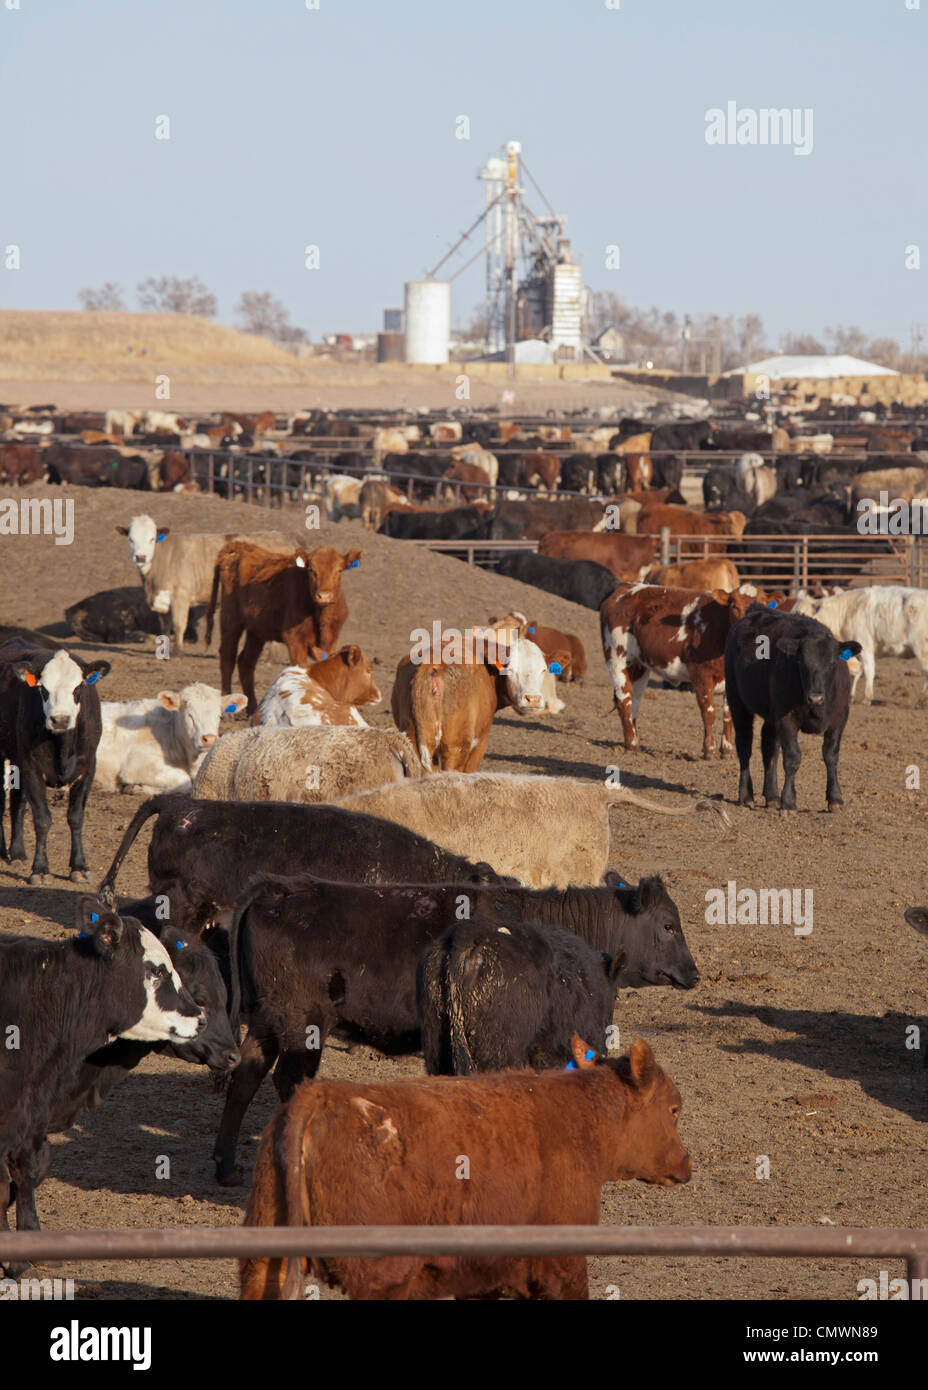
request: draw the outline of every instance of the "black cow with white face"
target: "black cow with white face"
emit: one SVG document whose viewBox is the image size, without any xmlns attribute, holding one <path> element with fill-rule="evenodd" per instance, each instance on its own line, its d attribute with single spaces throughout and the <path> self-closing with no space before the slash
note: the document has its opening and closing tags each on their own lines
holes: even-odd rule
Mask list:
<svg viewBox="0 0 928 1390">
<path fill-rule="evenodd" d="M 36 843 L 29 883 L 41 883 L 48 872 L 47 840 L 51 819 L 45 788 L 69 788 L 67 819 L 71 833 L 70 875 L 73 880 L 86 880 L 89 871 L 82 840 L 83 817 L 96 769 L 96 752 L 102 728 L 99 696 L 94 683 L 110 671 L 110 663 L 103 660 L 88 663 L 36 632 L 25 636 L 13 636 L 0 643 L 0 761 L 7 760 L 11 768 L 10 791 L 11 837 L 8 853 L 3 826 L 6 795 L 5 783 L 0 781 L 0 855 L 12 861 L 26 859 L 24 832 L 26 803 L 32 812 Z"/>
<path fill-rule="evenodd" d="M 122 919 L 93 897 L 78 898 L 78 932 L 69 940 L 57 943 L 16 937 L 0 940 L 0 1018 L 4 1023 L 6 1044 L 0 1052 L 0 1228 L 6 1225 L 6 1214 L 19 1189 L 31 1193 L 41 1180 L 47 1134 L 55 1128 L 56 1115 L 77 1091 L 85 1060 L 116 1039 L 147 1045 L 165 1042 L 192 1043 L 204 1026 L 206 1016 L 184 988 L 166 946 L 137 922 Z M 17 1217 L 21 1230 L 37 1224 L 31 1197 Z"/>
<path fill-rule="evenodd" d="M 754 604 L 728 634 L 725 653 L 726 696 L 731 713 L 740 768 L 738 804 L 752 805 L 754 793 L 750 770 L 754 716 L 762 718 L 761 744 L 764 767 L 763 794 L 767 808 L 779 803 L 781 815 L 796 809 L 795 778 L 801 759 L 798 732 L 821 735 L 827 773 L 826 800 L 828 811 L 836 811 L 844 804 L 838 779 L 838 759 L 843 731 L 848 718 L 851 681 L 846 662 L 862 650 L 857 642 L 839 640 L 814 619 Z M 782 750 L 785 776 L 781 794 L 777 789 L 777 753 Z"/>
</svg>

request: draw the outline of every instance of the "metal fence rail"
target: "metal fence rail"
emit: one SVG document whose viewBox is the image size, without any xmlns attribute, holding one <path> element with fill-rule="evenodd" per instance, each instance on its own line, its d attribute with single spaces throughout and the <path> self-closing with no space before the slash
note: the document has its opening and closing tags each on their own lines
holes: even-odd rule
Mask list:
<svg viewBox="0 0 928 1390">
<path fill-rule="evenodd" d="M 612 1226 L 335 1226 L 307 1228 L 277 1227 L 185 1228 L 109 1231 L 56 1231 L 0 1232 L 0 1261 L 25 1261 L 236 1258 L 241 1257 L 377 1257 L 395 1255 L 478 1257 L 577 1255 L 592 1256 L 663 1256 L 791 1258 L 905 1259 L 909 1280 L 928 1280 L 928 1231 L 897 1228 L 782 1228 L 727 1226 L 616 1227 Z M 928 1281 L 922 1290 L 928 1299 Z"/>
</svg>

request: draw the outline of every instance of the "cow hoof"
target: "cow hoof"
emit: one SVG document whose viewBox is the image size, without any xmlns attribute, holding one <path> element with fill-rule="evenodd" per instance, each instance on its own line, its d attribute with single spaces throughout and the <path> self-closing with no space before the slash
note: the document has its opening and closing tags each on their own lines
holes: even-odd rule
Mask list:
<svg viewBox="0 0 928 1390">
<path fill-rule="evenodd" d="M 843 806 L 843 802 L 829 802 L 827 805 L 827 809 L 829 813 L 842 812 L 844 808 Z"/>
<path fill-rule="evenodd" d="M 70 873 L 70 880 L 76 882 L 89 882 L 89 874 L 87 870 L 81 869 L 72 869 Z"/>
<path fill-rule="evenodd" d="M 702 753 L 702 758 L 705 760 L 709 760 L 713 759 L 717 756 L 715 748 L 711 749 L 704 749 Z"/>
<path fill-rule="evenodd" d="M 217 1169 L 216 1180 L 218 1184 L 224 1187 L 234 1187 L 243 1185 L 244 1179 L 241 1169 L 236 1166 L 232 1171 L 221 1172 Z"/>
<path fill-rule="evenodd" d="M 791 808 L 785 808 L 781 806 L 779 809 L 779 816 L 782 818 L 786 818 L 790 816 L 793 812 Z"/>
<path fill-rule="evenodd" d="M 46 881 L 46 875 L 43 873 L 33 873 L 29 876 L 28 883 L 32 886 L 42 886 Z"/>
</svg>

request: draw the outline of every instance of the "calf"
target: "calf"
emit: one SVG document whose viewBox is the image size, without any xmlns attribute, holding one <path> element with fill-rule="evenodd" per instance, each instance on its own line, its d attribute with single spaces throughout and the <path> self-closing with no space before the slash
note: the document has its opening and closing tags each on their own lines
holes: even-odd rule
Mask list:
<svg viewBox="0 0 928 1390">
<path fill-rule="evenodd" d="M 177 691 L 163 690 L 153 699 L 102 703 L 102 733 L 97 751 L 98 785 L 102 791 L 155 795 L 163 791 L 192 792 L 195 776 L 207 753 L 217 741 L 221 715 L 238 713 L 245 705 L 245 695 L 222 696 L 218 691 L 199 682 Z"/>
<path fill-rule="evenodd" d="M 305 667 L 291 666 L 284 669 L 268 689 L 252 720 L 252 725 L 278 728 L 323 725 L 353 725 L 367 727 L 356 707 L 379 703 L 382 696 L 373 679 L 372 664 L 356 645 L 350 645 L 324 660 Z"/>
<path fill-rule="evenodd" d="M 820 600 L 800 598 L 793 611 L 817 619 L 837 638 L 849 637 L 859 644 L 860 662 L 864 676 L 864 702 L 870 704 L 873 696 L 876 655 L 886 655 L 912 657 L 917 661 L 924 678 L 924 684 L 915 706 L 924 705 L 928 699 L 928 595 L 925 590 L 893 585 L 878 585 L 838 593 Z M 853 699 L 860 673 L 859 668 L 852 678 L 851 695 Z"/>
<path fill-rule="evenodd" d="M 297 866 L 329 879 L 367 882 L 496 881 L 498 877 L 488 864 L 471 862 L 392 822 L 329 805 L 267 802 L 242 803 L 196 800 L 181 793 L 169 793 L 144 801 L 130 822 L 99 890 L 105 901 L 111 901 L 117 872 L 144 823 L 154 816 L 158 817 L 147 855 L 150 892 L 169 895 L 172 923 L 185 934 L 196 932 L 221 911 L 231 910 L 258 873 L 290 875 Z"/>
<path fill-rule="evenodd" d="M 247 697 L 247 712 L 252 716 L 257 708 L 254 678 L 256 664 L 267 641 L 285 642 L 291 664 L 305 666 L 310 658 L 320 659 L 337 646 L 338 637 L 349 613 L 341 586 L 341 572 L 358 566 L 363 552 L 354 549 L 342 555 L 329 545 L 307 553 L 301 546 L 293 556 L 274 555 L 242 540 L 226 544 L 217 557 L 207 618 L 206 641 L 210 642 L 219 586 L 222 585 L 220 653 L 221 686 L 223 694 L 229 693 L 237 654 L 240 683 Z M 246 638 L 240 654 L 237 647 L 243 632 Z"/>
<path fill-rule="evenodd" d="M 772 610 L 756 605 L 733 627 L 726 640 L 724 664 L 727 696 L 733 722 L 740 769 L 738 800 L 740 805 L 752 805 L 754 796 L 750 768 L 754 715 L 763 719 L 761 741 L 764 770 L 763 794 L 767 808 L 779 803 L 781 815 L 796 809 L 795 776 L 801 760 L 798 731 L 823 736 L 823 758 L 827 768 L 826 809 L 836 811 L 844 804 L 837 775 L 841 738 L 849 715 L 850 679 L 846 660 L 861 651 L 859 642 L 837 640 L 824 625 L 804 616 Z M 782 748 L 785 778 L 781 795 L 777 791 L 777 753 Z"/>
<path fill-rule="evenodd" d="M 69 788 L 67 819 L 71 834 L 70 875 L 73 880 L 86 880 L 88 867 L 82 840 L 83 818 L 96 767 L 96 752 L 101 732 L 100 700 L 93 685 L 110 671 L 110 663 L 102 660 L 88 663 L 41 635 L 26 631 L 24 636 L 13 636 L 0 643 L 0 765 L 6 759 L 18 775 L 10 777 L 11 838 L 8 852 L 3 826 L 7 783 L 5 777 L 0 788 L 0 856 L 11 861 L 25 860 L 24 825 L 27 802 L 32 815 L 35 833 L 35 850 L 29 883 L 40 884 L 49 870 L 46 846 L 51 819 L 45 788 Z"/>
<path fill-rule="evenodd" d="M 5 1048 L 0 1056 L 0 1229 L 4 1226 L 15 1187 L 31 1191 L 40 1179 L 45 1137 L 52 1129 L 56 1109 L 74 1095 L 85 1059 L 116 1037 L 144 1042 L 193 1040 L 204 1025 L 203 1013 L 183 987 L 164 944 L 137 923 L 122 921 L 118 915 L 86 895 L 77 902 L 79 935 L 58 943 L 20 938 L 0 939 L 0 1015 L 8 1032 L 15 1028 L 24 1045 Z"/>
<path fill-rule="evenodd" d="M 396 729 L 349 726 L 296 727 L 292 728 L 254 727 L 225 735 L 209 752 L 196 778 L 196 798 L 237 801 L 315 802 L 334 801 L 347 794 L 410 778 L 421 778 L 424 771 L 409 739 Z"/>
<path fill-rule="evenodd" d="M 706 535 L 717 536 L 721 539 L 704 542 L 682 542 L 680 549 L 682 555 L 691 556 L 697 552 L 711 554 L 724 554 L 726 549 L 725 537 L 740 537 L 746 525 L 746 515 L 740 511 L 724 512 L 697 512 L 687 507 L 664 504 L 653 506 L 646 504 L 638 515 L 637 524 L 638 537 L 649 535 L 658 536 L 663 528 L 668 528 L 673 536 Z"/>
<path fill-rule="evenodd" d="M 720 557 L 679 565 L 655 566 L 648 570 L 645 576 L 645 583 L 666 587 L 679 587 L 707 591 L 717 589 L 731 591 L 739 587 L 739 576 L 735 565 L 729 560 Z"/>
<path fill-rule="evenodd" d="M 576 1071 L 541 1074 L 510 1073 L 465 1079 L 429 1078 L 374 1085 L 330 1081 L 302 1087 L 264 1131 L 245 1220 L 247 1226 L 346 1224 L 359 1219 L 358 1193 L 364 1193 L 363 1220 L 372 1224 L 597 1224 L 604 1181 L 637 1179 L 667 1187 L 691 1178 L 691 1161 L 677 1134 L 680 1093 L 656 1063 L 648 1044 L 637 1038 L 626 1056 L 606 1059 L 576 1036 L 572 1048 Z M 340 1286 L 355 1299 L 464 1297 L 508 1294 L 525 1298 L 588 1298 L 586 1263 L 583 1256 L 505 1258 L 403 1257 L 312 1260 L 310 1275 Z M 240 1295 L 246 1299 L 302 1298 L 306 1261 L 256 1257 L 240 1262 Z M 471 1164 L 471 1180 L 458 1181 L 447 1155 L 466 1152 Z"/>
<path fill-rule="evenodd" d="M 202 1030 L 188 1041 L 152 1042 L 119 1037 L 85 1056 L 70 1093 L 61 1096 L 48 1118 L 48 1134 L 68 1131 L 83 1110 L 97 1108 L 112 1090 L 151 1053 L 166 1053 L 187 1062 L 207 1066 L 218 1079 L 226 1075 L 239 1061 L 239 1051 L 227 1016 L 227 990 L 214 951 L 195 939 L 187 941 L 168 923 L 160 919 L 154 899 L 126 903 L 118 911 L 124 925 L 144 927 L 161 941 L 184 989 L 205 1016 Z M 40 1229 L 35 1203 L 35 1187 L 47 1173 L 50 1155 L 47 1143 L 43 1144 L 32 1171 L 16 1175 L 17 1229 Z"/>
<path fill-rule="evenodd" d="M 142 643 L 151 635 L 162 635 L 170 630 L 170 620 L 166 614 L 155 613 L 146 602 L 144 591 L 138 584 L 99 592 L 77 602 L 65 610 L 65 618 L 73 634 L 90 644 Z M 197 636 L 193 626 L 193 640 Z"/>
<path fill-rule="evenodd" d="M 640 703 L 652 675 L 677 685 L 688 681 L 696 697 L 704 727 L 703 758 L 715 757 L 715 692 L 724 691 L 723 670 L 726 638 L 730 628 L 748 609 L 757 595 L 719 590 L 711 592 L 635 584 L 607 600 L 600 613 L 604 657 L 614 691 L 614 702 L 622 722 L 625 748 L 638 747 L 637 720 Z M 722 757 L 732 750 L 732 729 L 728 706 L 723 693 Z"/>
<path fill-rule="evenodd" d="M 483 916 L 456 923 L 424 949 L 417 968 L 416 993 L 426 1071 L 430 1075 L 461 1075 L 523 1067 L 541 1070 L 570 1062 L 572 1031 L 576 1028 L 605 1048 L 607 1031 L 612 1021 L 621 958 L 595 952 L 565 928 L 522 923 L 505 926 Z"/>
<path fill-rule="evenodd" d="M 543 682 L 549 668 L 541 651 L 534 643 L 516 637 L 507 643 L 505 638 L 486 643 L 490 650 L 486 658 L 454 663 L 439 662 L 415 664 L 410 657 L 404 657 L 398 666 L 390 705 L 396 727 L 407 734 L 426 772 L 431 772 L 437 758 L 439 770 L 477 771 L 485 753 L 493 719 L 499 709 L 511 708 L 520 715 L 541 710 L 544 701 Z"/>
</svg>

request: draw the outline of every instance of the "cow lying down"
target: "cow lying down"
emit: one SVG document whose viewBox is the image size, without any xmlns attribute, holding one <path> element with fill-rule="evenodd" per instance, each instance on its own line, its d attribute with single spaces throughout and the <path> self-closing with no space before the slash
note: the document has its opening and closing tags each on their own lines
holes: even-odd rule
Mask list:
<svg viewBox="0 0 928 1390">
<path fill-rule="evenodd" d="M 635 1179 L 665 1187 L 689 1181 L 693 1167 L 676 1129 L 681 1106 L 679 1091 L 657 1064 L 648 1043 L 636 1038 L 627 1056 L 607 1059 L 575 1035 L 572 1046 L 575 1070 L 539 1074 L 509 1072 L 465 1079 L 419 1078 L 377 1085 L 322 1081 L 299 1088 L 287 1107 L 278 1111 L 262 1136 L 245 1226 L 544 1224 L 598 1225 L 603 1182 Z M 549 1299 L 588 1298 L 587 1261 L 581 1256 L 530 1258 L 405 1256 L 284 1261 L 259 1256 L 239 1263 L 242 1299 L 301 1299 L 305 1274 L 343 1288 L 352 1299 L 425 1299 L 503 1295 Z M 452 1161 L 455 1154 L 468 1155 L 470 1178 L 462 1182 Z"/>
<path fill-rule="evenodd" d="M 196 778 L 195 795 L 202 799 L 237 801 L 332 801 L 350 793 L 409 778 L 420 779 L 424 773 L 410 742 L 399 730 L 345 725 L 285 728 L 265 727 L 251 728 L 227 734 L 209 751 Z"/>
<path fill-rule="evenodd" d="M 522 1028 L 530 1040 L 543 1033 L 545 1041 L 506 1053 L 506 1064 L 529 1065 L 533 1059 L 565 1056 L 570 1017 L 586 1017 L 592 1035 L 602 1039 L 611 1016 L 616 987 L 671 984 L 690 989 L 700 977 L 686 943 L 677 909 L 660 879 L 646 879 L 636 887 L 620 880 L 605 887 L 533 892 L 515 885 L 431 884 L 368 885 L 303 878 L 260 878 L 239 901 L 231 928 L 230 959 L 234 1026 L 243 1021 L 249 1030 L 227 1096 L 216 1144 L 217 1179 L 224 1184 L 238 1181 L 234 1155 L 242 1119 L 264 1076 L 277 1061 L 273 1080 L 284 1101 L 300 1081 L 315 1076 L 327 1037 L 333 1032 L 390 1054 L 417 1051 L 420 1042 L 415 970 L 423 951 L 453 926 L 466 902 L 474 920 L 522 940 L 526 923 L 538 954 L 532 986 L 523 978 L 518 1028 L 507 1011 L 511 978 L 503 967 L 486 985 L 481 1022 L 493 1037 Z M 553 1018 L 545 1003 L 555 991 L 570 999 L 570 1008 L 556 1006 Z M 489 1056 L 472 1054 L 478 1070 Z"/>
</svg>

